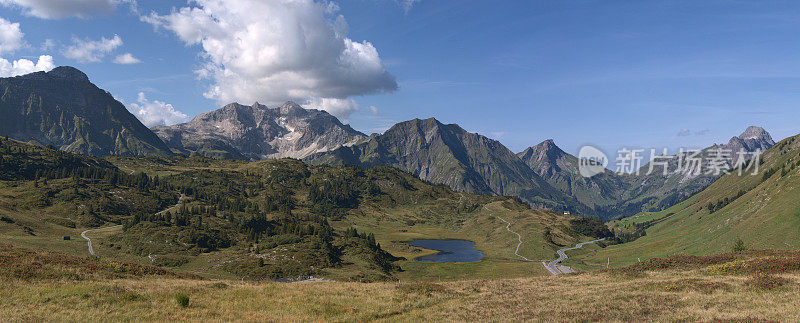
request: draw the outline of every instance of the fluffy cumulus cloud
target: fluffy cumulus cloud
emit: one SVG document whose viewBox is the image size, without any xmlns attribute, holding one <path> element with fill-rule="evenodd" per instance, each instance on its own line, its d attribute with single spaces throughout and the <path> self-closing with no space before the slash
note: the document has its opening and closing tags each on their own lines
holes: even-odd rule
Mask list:
<svg viewBox="0 0 800 323">
<path fill-rule="evenodd" d="M 69 46 L 64 50 L 63 55 L 69 58 L 82 62 L 100 62 L 109 53 L 123 44 L 122 40 L 118 35 L 114 35 L 114 37 L 108 38 L 103 37 L 99 40 L 94 40 L 74 38 L 72 40 L 72 45 Z"/>
<path fill-rule="evenodd" d="M 126 54 L 119 55 L 112 61 L 116 64 L 122 64 L 124 65 L 137 64 L 141 62 L 140 60 L 129 53 L 124 53 Z"/>
<path fill-rule="evenodd" d="M 19 23 L 13 23 L 5 19 L 0 18 L 0 54 L 3 54 L 13 52 L 25 45 L 23 38 L 25 34 L 21 31 Z"/>
<path fill-rule="evenodd" d="M 187 121 L 187 115 L 175 109 L 173 105 L 156 100 L 149 100 L 143 92 L 139 92 L 137 100 L 137 103 L 131 103 L 126 105 L 127 109 L 139 119 L 145 126 L 150 127 L 158 125 L 170 125 Z"/>
<path fill-rule="evenodd" d="M 9 77 L 27 74 L 39 71 L 49 71 L 55 68 L 54 62 L 52 56 L 46 55 L 41 55 L 36 62 L 26 59 L 21 59 L 10 61 L 0 57 L 0 77 Z"/>
<path fill-rule="evenodd" d="M 0 0 L 0 4 L 7 7 L 12 7 L 21 9 L 25 15 L 46 19 L 57 19 L 69 17 L 79 17 L 84 18 L 98 14 L 108 14 L 114 11 L 117 5 L 125 3 L 130 4 L 134 9 L 136 4 L 135 0 Z"/>
<path fill-rule="evenodd" d="M 355 109 L 348 106 L 350 96 L 391 92 L 397 89 L 395 78 L 386 71 L 375 47 L 368 41 L 356 42 L 347 37 L 347 22 L 337 13 L 339 9 L 334 3 L 309 0 L 194 0 L 192 6 L 180 8 L 167 15 L 152 14 L 141 18 L 157 27 L 173 31 L 185 44 L 202 46 L 203 65 L 197 72 L 200 77 L 211 81 L 205 96 L 224 104 L 234 101 L 245 102 L 257 101 L 276 105 L 291 99 L 305 105 L 320 103 L 319 107 L 338 106 L 330 111 L 338 116 L 346 116 Z"/>
</svg>

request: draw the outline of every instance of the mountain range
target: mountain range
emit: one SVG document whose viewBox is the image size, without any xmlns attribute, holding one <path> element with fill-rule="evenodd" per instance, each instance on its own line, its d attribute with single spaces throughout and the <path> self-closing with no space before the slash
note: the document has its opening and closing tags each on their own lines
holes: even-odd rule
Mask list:
<svg viewBox="0 0 800 323">
<path fill-rule="evenodd" d="M 565 152 L 556 146 L 552 140 L 547 140 L 518 154 L 521 159 L 549 184 L 592 208 L 600 218 L 606 220 L 628 216 L 644 211 L 660 211 L 700 191 L 715 181 L 721 174 L 707 173 L 705 168 L 697 172 L 687 172 L 680 169 L 679 165 L 686 165 L 691 157 L 689 152 L 663 157 L 642 166 L 637 173 L 630 174 L 618 173 L 607 170 L 588 179 L 580 174 L 578 166 L 578 158 Z M 738 136 L 731 138 L 727 144 L 716 144 L 698 151 L 696 155 L 708 160 L 720 151 L 728 152 L 728 168 L 733 167 L 738 162 L 740 149 L 745 152 L 765 151 L 775 144 L 769 133 L 762 128 L 751 126 Z M 753 156 L 749 154 L 741 157 L 748 159 Z M 663 169 L 664 162 L 667 166 L 666 175 Z"/>
<path fill-rule="evenodd" d="M 209 157 L 260 160 L 285 157 L 302 158 L 312 154 L 337 148 L 341 146 L 354 144 L 365 140 L 367 136 L 342 123 L 335 117 L 322 110 L 305 109 L 293 102 L 288 102 L 277 108 L 272 108 L 256 103 L 251 106 L 247 106 L 236 103 L 229 104 L 220 109 L 199 115 L 189 122 L 170 126 L 157 126 L 152 129 L 174 152 L 189 155 L 201 155 Z"/>
<path fill-rule="evenodd" d="M 534 206 L 585 212 L 591 211 L 575 199 L 554 188 L 533 171 L 519 158 L 499 142 L 478 134 L 468 132 L 456 124 L 443 124 L 434 118 L 424 120 L 416 119 L 396 124 L 384 133 L 371 136 L 369 140 L 352 146 L 344 146 L 331 151 L 314 154 L 304 160 L 314 164 L 348 164 L 369 167 L 377 165 L 390 165 L 411 173 L 424 180 L 439 184 L 444 184 L 456 190 L 470 193 L 517 196 Z"/>
<path fill-rule="evenodd" d="M 232 103 L 217 110 L 201 114 L 185 123 L 148 129 L 107 92 L 93 85 L 85 74 L 71 67 L 60 67 L 51 71 L 1 79 L 0 111 L 7 117 L 0 120 L 0 134 L 22 141 L 54 146 L 63 150 L 91 155 L 199 155 L 208 157 L 256 160 L 290 157 L 316 164 L 373 166 L 391 165 L 432 183 L 445 185 L 460 192 L 518 197 L 534 207 L 573 212 L 608 220 L 647 211 L 660 211 L 707 187 L 718 178 L 718 174 L 687 174 L 676 170 L 664 174 L 659 166 L 654 165 L 655 172 L 649 173 L 650 165 L 643 165 L 639 174 L 619 174 L 608 170 L 589 179 L 580 175 L 577 158 L 561 150 L 551 139 L 515 154 L 499 142 L 466 130 L 455 124 L 444 124 L 433 118 L 400 122 L 381 134 L 366 135 L 353 129 L 325 111 L 306 109 L 290 101 L 274 109 L 257 103 L 250 106 Z M 753 151 L 769 149 L 775 142 L 763 128 L 751 127 L 724 145 L 714 145 L 701 151 L 704 156 L 720 149 Z M 687 157 L 685 153 L 668 158 L 669 170 L 677 169 L 678 161 Z"/>
</svg>

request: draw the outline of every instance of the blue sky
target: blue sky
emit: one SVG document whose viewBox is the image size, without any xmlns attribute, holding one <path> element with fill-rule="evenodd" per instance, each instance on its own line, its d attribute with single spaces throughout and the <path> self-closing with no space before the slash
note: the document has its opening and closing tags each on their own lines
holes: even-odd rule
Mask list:
<svg viewBox="0 0 800 323">
<path fill-rule="evenodd" d="M 2 0 L 0 16 L 23 32 L 22 43 L 0 44 L 0 57 L 10 61 L 25 59 L 35 62 L 40 55 L 51 55 L 54 65 L 72 65 L 86 72 L 93 82 L 127 104 L 156 113 L 170 107 L 190 117 L 234 100 L 248 105 L 256 99 L 266 104 L 293 99 L 329 109 L 365 133 L 382 131 L 394 123 L 415 118 L 435 117 L 445 123 L 458 123 L 467 130 L 498 139 L 515 152 L 550 138 L 573 155 L 584 144 L 594 144 L 611 153 L 620 147 L 662 148 L 699 147 L 726 141 L 750 125 L 762 125 L 778 140 L 798 133 L 800 86 L 800 3 L 789 1 L 451 1 L 342 0 L 331 3 L 311 2 L 287 9 L 278 1 L 266 1 L 263 10 L 243 10 L 251 0 L 205 0 L 189 4 L 184 1 L 138 0 L 133 11 L 130 0 Z M 277 31 L 257 24 L 299 24 L 311 37 L 297 43 L 292 29 Z M 201 21 L 204 14 L 220 15 L 222 22 L 241 22 L 240 30 Z M 136 64 L 117 64 L 113 61 L 126 53 L 135 58 Z M 167 112 L 167 123 L 179 121 L 180 113 Z M 342 54 L 352 63 L 345 64 L 330 57 Z M 343 43 L 358 50 L 354 54 L 339 47 Z M 205 9 L 182 14 L 179 8 Z M 73 1 L 76 6 L 46 6 Z M 327 24 L 313 24 L 319 15 Z M 232 43 L 237 36 L 251 41 Z M 180 18 L 198 18 L 189 24 Z"/>
</svg>

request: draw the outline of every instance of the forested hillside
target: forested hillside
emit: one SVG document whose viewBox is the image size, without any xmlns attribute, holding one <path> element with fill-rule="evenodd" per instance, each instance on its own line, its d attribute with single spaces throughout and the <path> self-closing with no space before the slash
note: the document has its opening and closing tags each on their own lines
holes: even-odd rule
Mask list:
<svg viewBox="0 0 800 323">
<path fill-rule="evenodd" d="M 514 237 L 504 233 L 504 227 L 492 214 L 500 214 L 533 226 L 527 234 L 529 252 L 548 259 L 556 248 L 583 237 L 569 226 L 571 217 L 528 210 L 526 204 L 507 198 L 457 193 L 442 185 L 431 184 L 390 166 L 378 166 L 367 169 L 355 166 L 311 166 L 297 160 L 283 159 L 251 163 L 232 160 L 218 160 L 202 157 L 111 157 L 101 159 L 0 138 L 0 215 L 0 235 L 17 244 L 86 254 L 86 245 L 77 237 L 84 229 L 112 227 L 95 232 L 94 248 L 100 256 L 217 275 L 263 279 L 289 278 L 315 275 L 332 276 L 338 279 L 367 281 L 388 279 L 400 273 L 404 263 L 421 271 L 411 258 L 425 253 L 418 248 L 410 248 L 399 240 L 436 235 L 450 236 L 462 229 L 475 235 L 491 258 L 535 274 L 540 268 L 513 260 Z M 511 259 L 496 256 L 511 251 Z M 493 260 L 481 264 L 494 267 Z M 75 239 L 58 241 L 62 236 Z M 493 230 L 501 234 L 488 235 Z"/>
</svg>

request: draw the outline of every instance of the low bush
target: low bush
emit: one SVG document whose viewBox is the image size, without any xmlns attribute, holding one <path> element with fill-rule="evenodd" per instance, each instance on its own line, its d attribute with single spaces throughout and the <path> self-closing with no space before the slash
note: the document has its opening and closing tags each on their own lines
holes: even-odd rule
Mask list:
<svg viewBox="0 0 800 323">
<path fill-rule="evenodd" d="M 730 284 L 719 282 L 711 282 L 699 279 L 683 279 L 677 281 L 663 282 L 654 284 L 658 289 L 662 289 L 669 292 L 673 292 L 694 291 L 706 294 L 710 294 L 717 290 L 726 290 L 730 289 Z"/>
<path fill-rule="evenodd" d="M 180 293 L 175 296 L 176 303 L 181 307 L 185 307 L 184 308 L 189 306 L 189 302 L 190 302 L 189 296 L 183 293 Z"/>
<path fill-rule="evenodd" d="M 746 285 L 754 288 L 758 290 L 770 290 L 778 288 L 792 282 L 791 280 L 786 278 L 774 276 L 770 274 L 764 273 L 757 273 L 745 283 Z"/>
<path fill-rule="evenodd" d="M 792 257 L 768 257 L 740 260 L 728 262 L 707 267 L 707 273 L 714 275 L 732 275 L 755 274 L 763 273 L 764 274 L 776 274 L 800 270 L 800 257 L 796 256 Z"/>
</svg>

